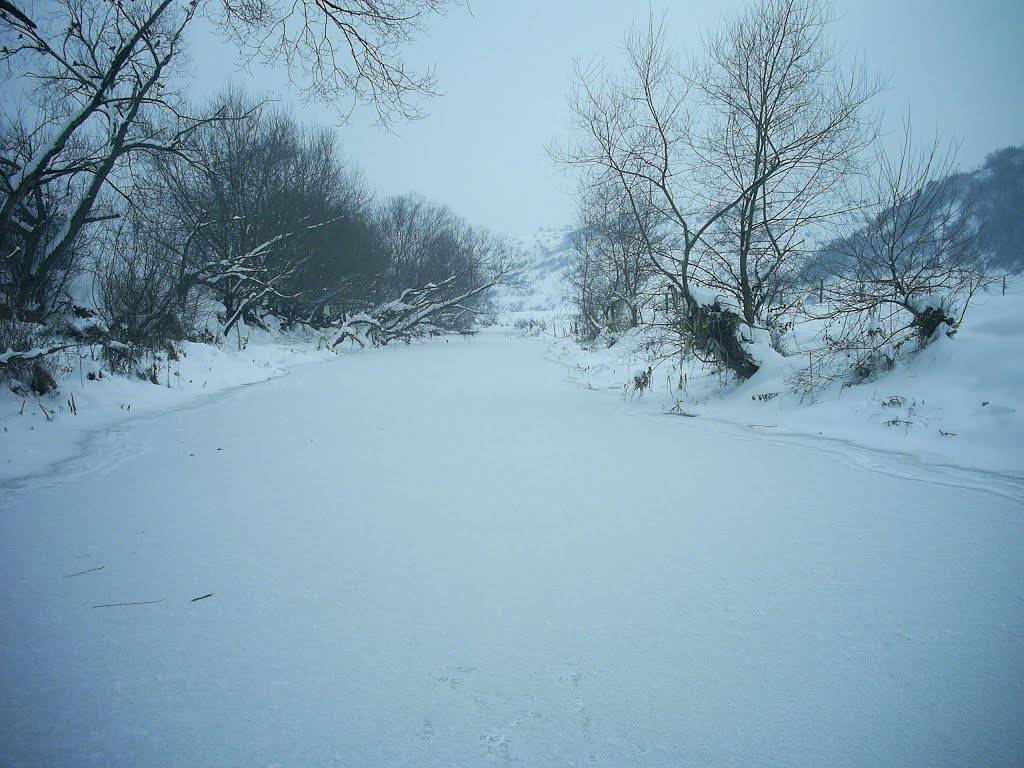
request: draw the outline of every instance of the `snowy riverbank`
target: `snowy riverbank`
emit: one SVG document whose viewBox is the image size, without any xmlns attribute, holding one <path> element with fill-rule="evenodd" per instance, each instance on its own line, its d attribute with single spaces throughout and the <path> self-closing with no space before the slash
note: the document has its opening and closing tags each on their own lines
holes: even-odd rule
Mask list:
<svg viewBox="0 0 1024 768">
<path fill-rule="evenodd" d="M 546 335 L 552 357 L 564 366 L 570 378 L 582 387 L 617 393 L 644 403 L 654 412 L 670 412 L 726 422 L 766 436 L 820 439 L 836 447 L 845 445 L 877 452 L 876 462 L 884 465 L 888 454 L 941 473 L 943 466 L 996 476 L 994 482 L 1024 483 L 1024 389 L 1024 343 L 1019 334 L 1024 325 L 1024 293 L 1018 285 L 1004 297 L 997 290 L 977 296 L 962 327 L 954 339 L 942 337 L 922 352 L 900 361 L 895 369 L 870 382 L 844 388 L 839 382 L 809 394 L 795 392 L 788 380 L 794 370 L 807 364 L 805 356 L 774 357 L 750 381 L 733 385 L 692 359 L 660 361 L 648 350 L 648 338 L 638 332 L 622 334 L 611 348 L 599 341 L 584 348 L 570 337 Z M 642 398 L 623 390 L 634 374 L 653 363 L 652 387 Z M 535 313 L 548 330 L 568 328 L 568 321 L 551 312 Z"/>
<path fill-rule="evenodd" d="M 187 405 L 237 387 L 283 375 L 296 366 L 335 359 L 337 355 L 325 348 L 314 332 L 288 332 L 277 329 L 272 333 L 254 329 L 246 331 L 246 342 L 241 350 L 235 334 L 215 345 L 187 342 L 177 344 L 179 360 L 168 360 L 164 354 L 156 365 L 158 384 L 137 377 L 111 374 L 97 359 L 75 353 L 57 359 L 58 391 L 50 395 L 20 397 L 4 386 L 0 392 L 0 482 L 39 473 L 52 464 L 71 458 L 81 450 L 80 442 L 93 431 Z"/>
</svg>

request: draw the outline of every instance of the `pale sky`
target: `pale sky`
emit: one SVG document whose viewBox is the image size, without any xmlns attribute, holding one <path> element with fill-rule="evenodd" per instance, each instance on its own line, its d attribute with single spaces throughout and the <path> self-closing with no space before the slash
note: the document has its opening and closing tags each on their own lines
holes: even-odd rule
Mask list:
<svg viewBox="0 0 1024 768">
<path fill-rule="evenodd" d="M 414 191 L 446 204 L 475 223 L 513 234 L 528 235 L 538 228 L 570 224 L 575 214 L 569 179 L 548 159 L 547 146 L 568 136 L 569 118 L 566 97 L 571 85 L 574 61 L 619 60 L 623 35 L 634 22 L 644 22 L 651 4 L 624 0 L 522 0 L 516 2 L 474 1 L 470 9 L 455 7 L 431 23 L 428 33 L 407 51 L 406 61 L 421 70 L 434 66 L 443 95 L 426 102 L 427 117 L 387 133 L 373 125 L 370 111 L 362 108 L 339 131 L 342 146 L 380 195 Z M 966 169 L 979 165 L 990 150 L 1024 141 L 1024 0 L 838 0 L 834 6 L 840 17 L 833 30 L 849 56 L 859 55 L 872 71 L 891 81 L 877 105 L 885 111 L 885 129 L 895 135 L 909 109 L 917 133 L 941 132 L 962 141 L 959 164 Z M 302 119 L 337 122 L 337 112 L 328 107 L 294 102 L 282 76 L 262 71 L 239 71 L 229 47 L 198 34 L 192 54 L 199 80 L 196 95 L 216 90 L 230 78 L 293 104 Z M 728 10 L 739 5 L 736 0 L 654 2 L 655 11 L 667 10 L 667 29 L 681 50 L 698 51 L 701 32 L 709 31 Z"/>
</svg>

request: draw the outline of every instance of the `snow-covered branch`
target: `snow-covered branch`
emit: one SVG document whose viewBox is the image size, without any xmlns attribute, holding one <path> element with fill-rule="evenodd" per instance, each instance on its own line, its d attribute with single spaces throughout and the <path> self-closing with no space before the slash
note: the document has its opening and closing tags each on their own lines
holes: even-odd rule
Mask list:
<svg viewBox="0 0 1024 768">
<path fill-rule="evenodd" d="M 384 345 L 395 339 L 408 341 L 416 337 L 456 330 L 462 317 L 467 313 L 474 314 L 477 310 L 466 305 L 497 285 L 513 273 L 514 265 L 509 262 L 502 265 L 487 278 L 465 289 L 458 289 L 458 275 L 452 275 L 442 281 L 404 290 L 399 298 L 385 303 L 367 312 L 362 312 L 342 320 L 337 329 L 339 334 L 331 347 L 335 347 L 347 340 L 353 340 L 361 346 L 368 344 L 373 346 Z"/>
</svg>

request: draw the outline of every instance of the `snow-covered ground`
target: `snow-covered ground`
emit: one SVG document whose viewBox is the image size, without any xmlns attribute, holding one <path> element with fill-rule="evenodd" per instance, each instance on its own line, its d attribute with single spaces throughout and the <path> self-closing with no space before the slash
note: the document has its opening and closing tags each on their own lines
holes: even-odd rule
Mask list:
<svg viewBox="0 0 1024 768">
<path fill-rule="evenodd" d="M 540 229 L 530 238 L 522 238 L 521 243 L 525 256 L 525 265 L 517 285 L 509 287 L 500 285 L 494 303 L 499 317 L 504 322 L 521 318 L 536 318 L 564 314 L 566 310 L 567 296 L 565 273 L 570 261 L 572 229 L 566 228 Z"/>
<path fill-rule="evenodd" d="M 164 354 L 156 367 L 159 386 L 138 377 L 110 374 L 96 353 L 95 359 L 76 353 L 55 357 L 59 391 L 43 398 L 16 396 L 5 384 L 0 390 L 0 481 L 43 472 L 51 463 L 74 456 L 87 435 L 96 430 L 202 400 L 234 387 L 255 383 L 284 374 L 293 367 L 336 357 L 313 331 L 288 332 L 275 327 L 272 334 L 258 329 L 245 329 L 216 345 L 181 342 L 179 360 L 168 360 Z"/>
<path fill-rule="evenodd" d="M 997 486 L 1024 482 L 1024 284 L 1016 281 L 1004 297 L 998 288 L 976 295 L 962 327 L 953 339 L 943 336 L 921 352 L 901 358 L 894 370 L 857 386 L 832 385 L 809 392 L 794 391 L 791 375 L 815 360 L 799 353 L 784 358 L 769 351 L 762 369 L 751 379 L 737 386 L 694 360 L 662 359 L 649 349 L 644 333 L 623 334 L 610 348 L 602 339 L 583 350 L 571 337 L 550 337 L 551 353 L 582 386 L 621 393 L 636 371 L 653 363 L 652 390 L 644 396 L 653 410 L 678 412 L 733 424 L 749 432 L 793 439 L 813 438 L 814 445 L 873 449 L 862 453 L 864 460 L 899 471 L 908 461 L 930 471 L 937 480 L 959 468 L 971 470 L 979 483 Z M 549 330 L 566 326 L 548 319 Z M 821 344 L 816 338 L 808 341 L 810 348 Z"/>
<path fill-rule="evenodd" d="M 73 457 L 35 478 L 6 482 L 0 503 L 0 550 L 4 596 L 0 626 L 0 764 L 15 766 L 318 766 L 1021 765 L 1024 761 L 1024 546 L 1021 485 L 1008 476 L 991 489 L 966 470 L 936 473 L 900 454 L 876 466 L 844 443 L 777 438 L 710 418 L 668 417 L 653 398 L 623 400 L 617 392 L 585 391 L 544 341 L 494 329 L 476 337 L 393 347 L 294 369 L 287 375 L 91 432 Z"/>
<path fill-rule="evenodd" d="M 861 461 L 897 471 L 910 462 L 940 481 L 946 473 L 968 469 L 980 484 L 996 487 L 1024 484 L 1024 282 L 1019 276 L 1010 277 L 1006 295 L 998 284 L 975 296 L 961 328 L 954 339 L 943 337 L 919 354 L 902 357 L 894 370 L 864 384 L 843 387 L 841 382 L 809 392 L 795 390 L 792 374 L 809 365 L 820 365 L 816 351 L 809 357 L 802 351 L 821 348 L 822 324 L 800 320 L 785 340 L 791 354 L 784 358 L 765 348 L 763 366 L 755 377 L 739 386 L 690 357 L 680 361 L 662 348 L 652 352 L 651 335 L 641 331 L 619 334 L 612 345 L 605 337 L 583 348 L 571 335 L 572 312 L 564 276 L 571 248 L 570 229 L 541 230 L 526 245 L 528 258 L 522 286 L 502 290 L 497 301 L 498 323 L 529 332 L 548 341 L 550 357 L 563 365 L 569 377 L 583 388 L 622 393 L 635 374 L 653 365 L 652 388 L 643 398 L 650 412 L 675 412 L 726 423 L 769 438 L 802 441 L 859 456 Z"/>
</svg>

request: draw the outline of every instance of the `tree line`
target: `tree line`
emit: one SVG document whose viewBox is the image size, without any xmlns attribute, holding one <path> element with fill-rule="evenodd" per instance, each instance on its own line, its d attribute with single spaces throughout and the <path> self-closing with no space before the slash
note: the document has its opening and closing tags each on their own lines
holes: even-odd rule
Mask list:
<svg viewBox="0 0 1024 768">
<path fill-rule="evenodd" d="M 329 102 L 370 103 L 383 124 L 419 116 L 418 99 L 433 93 L 433 77 L 409 72 L 398 54 L 430 15 L 444 11 L 444 0 L 356 0 L 346 5 L 222 0 L 64 0 L 24 9 L 6 0 L 0 4 L 0 61 L 6 81 L 0 145 L 0 369 L 37 364 L 48 350 L 66 348 L 68 339 L 101 343 L 111 363 L 130 370 L 143 355 L 210 331 L 202 320 L 215 312 L 218 334 L 265 325 L 265 317 L 338 330 L 337 336 L 376 343 L 470 325 L 481 309 L 487 289 L 510 273 L 518 257 L 510 242 L 473 226 L 444 207 L 412 195 L 374 201 L 363 178 L 341 154 L 334 130 L 301 124 L 287 111 L 232 85 L 203 104 L 188 100 L 186 32 L 202 17 L 247 54 L 285 65 L 306 94 Z"/>
</svg>

